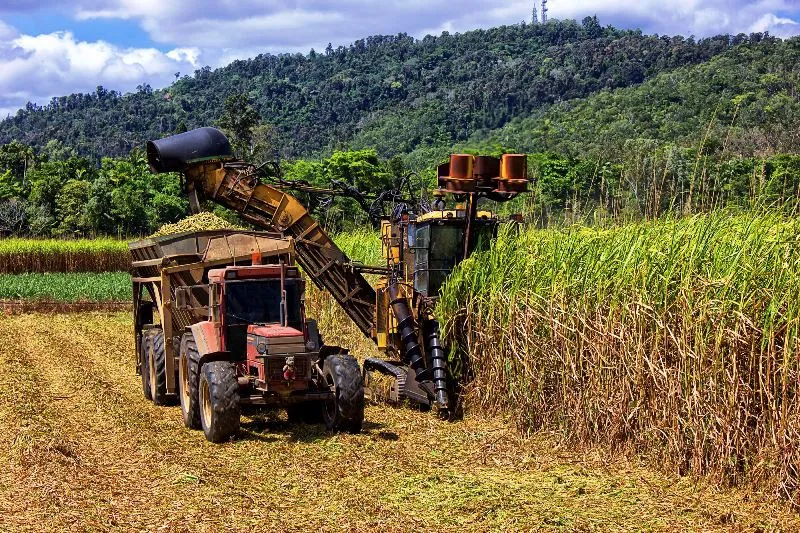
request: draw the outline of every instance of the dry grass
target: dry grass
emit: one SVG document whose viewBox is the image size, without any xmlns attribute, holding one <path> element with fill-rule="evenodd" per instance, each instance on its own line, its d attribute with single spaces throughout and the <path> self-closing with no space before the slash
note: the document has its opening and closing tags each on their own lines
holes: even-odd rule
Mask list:
<svg viewBox="0 0 800 533">
<path fill-rule="evenodd" d="M 528 530 L 537 528 L 575 530 L 651 530 L 798 529 L 800 520 L 779 504 L 739 491 L 716 490 L 702 483 L 656 473 L 623 459 L 607 460 L 591 452 L 558 448 L 548 436 L 521 439 L 514 429 L 497 420 L 475 417 L 452 425 L 411 409 L 368 407 L 365 432 L 360 435 L 329 435 L 319 426 L 289 425 L 280 413 L 245 419 L 242 436 L 220 447 L 206 442 L 201 433 L 183 428 L 178 408 L 159 408 L 143 399 L 136 374 L 129 314 L 90 313 L 78 315 L 0 317 L 0 462 L 0 530 L 62 531 L 67 530 L 314 530 Z"/>
</svg>

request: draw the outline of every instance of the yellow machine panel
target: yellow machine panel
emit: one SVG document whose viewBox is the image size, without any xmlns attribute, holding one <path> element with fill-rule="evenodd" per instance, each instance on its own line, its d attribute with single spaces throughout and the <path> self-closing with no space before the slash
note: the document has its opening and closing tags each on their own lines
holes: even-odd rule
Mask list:
<svg viewBox="0 0 800 533">
<path fill-rule="evenodd" d="M 416 222 L 422 222 L 434 220 L 443 220 L 457 218 L 466 218 L 466 211 L 458 209 L 454 210 L 437 210 L 431 211 L 417 217 Z M 478 211 L 475 218 L 484 219 L 492 218 L 495 214 L 490 211 Z"/>
<path fill-rule="evenodd" d="M 381 222 L 381 231 L 382 253 L 384 259 L 391 262 L 396 263 L 400 261 L 400 253 L 399 238 L 392 232 L 394 231 L 390 221 L 385 220 Z"/>
</svg>

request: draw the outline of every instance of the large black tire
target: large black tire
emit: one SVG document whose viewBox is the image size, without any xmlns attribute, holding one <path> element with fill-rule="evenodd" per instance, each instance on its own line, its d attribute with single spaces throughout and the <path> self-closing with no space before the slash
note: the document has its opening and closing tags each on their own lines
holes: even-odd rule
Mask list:
<svg viewBox="0 0 800 533">
<path fill-rule="evenodd" d="M 349 355 L 333 355 L 326 358 L 323 365 L 323 379 L 335 394 L 335 399 L 324 403 L 323 412 L 323 418 L 327 428 L 332 431 L 346 431 L 352 433 L 360 433 L 363 424 L 365 403 L 363 379 L 358 363 L 355 358 Z"/>
<path fill-rule="evenodd" d="M 199 386 L 199 402 L 202 428 L 207 439 L 212 442 L 219 443 L 226 441 L 240 429 L 240 402 L 235 364 L 227 361 L 215 361 L 204 364 L 201 368 Z"/>
<path fill-rule="evenodd" d="M 198 395 L 199 381 L 199 370 L 200 356 L 192 332 L 187 332 L 181 337 L 179 372 L 179 395 L 184 424 L 189 429 L 202 429 Z"/>
<path fill-rule="evenodd" d="M 148 345 L 149 339 L 146 331 L 142 333 L 140 345 L 140 369 L 143 394 L 146 400 L 152 400 L 150 382 L 149 378 L 150 374 L 148 351 Z"/>
<path fill-rule="evenodd" d="M 170 402 L 167 393 L 166 356 L 164 346 L 164 339 L 163 330 L 158 330 L 152 330 L 149 332 L 147 345 L 148 349 L 147 353 L 149 366 L 150 397 L 155 405 L 166 405 Z"/>
</svg>

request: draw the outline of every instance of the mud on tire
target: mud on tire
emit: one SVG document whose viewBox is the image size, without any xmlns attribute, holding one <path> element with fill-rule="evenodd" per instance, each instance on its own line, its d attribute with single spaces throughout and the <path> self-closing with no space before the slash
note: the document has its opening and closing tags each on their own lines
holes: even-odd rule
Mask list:
<svg viewBox="0 0 800 533">
<path fill-rule="evenodd" d="M 202 429 L 198 394 L 199 384 L 199 370 L 200 356 L 192 332 L 187 332 L 181 337 L 179 371 L 179 397 L 183 420 L 186 427 L 192 429 Z"/>
<path fill-rule="evenodd" d="M 212 442 L 219 443 L 226 441 L 240 429 L 240 412 L 238 384 L 235 364 L 227 361 L 213 361 L 203 365 L 200 372 L 199 389 L 199 403 L 202 428 L 207 439 Z"/>
<path fill-rule="evenodd" d="M 335 400 L 323 403 L 323 418 L 328 429 L 332 431 L 346 431 L 352 433 L 360 432 L 363 424 L 365 403 L 363 379 L 358 363 L 355 358 L 349 355 L 333 355 L 326 358 L 323 364 L 323 378 L 327 384 L 335 392 Z"/>
</svg>

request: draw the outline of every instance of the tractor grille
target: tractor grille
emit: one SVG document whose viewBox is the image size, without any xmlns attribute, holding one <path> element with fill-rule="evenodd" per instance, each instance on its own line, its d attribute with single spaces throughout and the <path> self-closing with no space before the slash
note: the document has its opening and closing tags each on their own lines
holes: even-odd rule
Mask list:
<svg viewBox="0 0 800 533">
<path fill-rule="evenodd" d="M 267 373 L 269 381 L 283 380 L 283 368 L 286 363 L 286 356 L 267 356 Z M 304 379 L 308 377 L 310 368 L 309 356 L 294 355 L 294 363 L 296 379 Z"/>
</svg>

